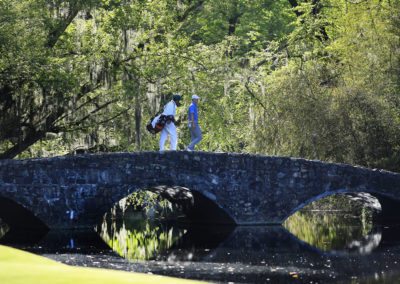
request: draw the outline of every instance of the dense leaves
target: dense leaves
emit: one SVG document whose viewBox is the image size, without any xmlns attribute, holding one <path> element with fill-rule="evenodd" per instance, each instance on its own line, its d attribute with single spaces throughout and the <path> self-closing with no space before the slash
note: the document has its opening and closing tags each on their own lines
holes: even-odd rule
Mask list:
<svg viewBox="0 0 400 284">
<path fill-rule="evenodd" d="M 200 114 L 204 137 L 200 149 L 210 151 L 228 151 L 297 156 L 383 168 L 400 171 L 400 1 L 294 0 L 243 0 L 221 1 L 199 0 L 94 0 L 90 1 L 0 0 L 0 158 L 43 156 L 65 154 L 80 148 L 107 151 L 156 150 L 158 139 L 145 132 L 145 123 L 169 98 L 170 92 L 182 92 L 186 105 L 178 111 L 184 121 L 191 94 L 196 93 L 201 97 Z M 183 149 L 189 141 L 187 128 L 181 124 L 179 148 Z"/>
</svg>

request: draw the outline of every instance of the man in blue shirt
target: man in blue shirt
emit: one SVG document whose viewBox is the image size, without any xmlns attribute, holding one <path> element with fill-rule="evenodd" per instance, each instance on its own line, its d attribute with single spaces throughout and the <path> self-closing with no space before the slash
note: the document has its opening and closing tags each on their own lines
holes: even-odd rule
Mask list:
<svg viewBox="0 0 400 284">
<path fill-rule="evenodd" d="M 190 130 L 191 136 L 191 143 L 187 146 L 187 150 L 189 151 L 193 151 L 196 144 L 198 144 L 202 139 L 202 133 L 200 127 L 198 123 L 198 102 L 200 98 L 199 96 L 193 94 L 192 99 L 192 103 L 189 107 L 188 114 L 189 121 L 188 125 Z"/>
</svg>

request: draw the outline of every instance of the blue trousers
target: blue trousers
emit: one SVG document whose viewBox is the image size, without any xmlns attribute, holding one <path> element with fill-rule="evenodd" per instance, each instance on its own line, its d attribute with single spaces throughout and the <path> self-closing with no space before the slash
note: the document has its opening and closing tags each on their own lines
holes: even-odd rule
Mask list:
<svg viewBox="0 0 400 284">
<path fill-rule="evenodd" d="M 187 148 L 190 150 L 194 150 L 195 145 L 199 143 L 202 139 L 202 133 L 200 128 L 199 125 L 194 126 L 196 127 L 192 127 L 190 128 L 191 138 L 191 142 L 188 146 Z"/>
</svg>

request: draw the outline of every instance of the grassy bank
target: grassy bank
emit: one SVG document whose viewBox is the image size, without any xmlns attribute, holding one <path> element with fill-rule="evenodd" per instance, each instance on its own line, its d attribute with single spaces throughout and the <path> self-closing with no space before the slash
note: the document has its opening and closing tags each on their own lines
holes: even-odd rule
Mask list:
<svg viewBox="0 0 400 284">
<path fill-rule="evenodd" d="M 101 284 L 150 283 L 164 284 L 183 283 L 201 283 L 197 282 L 167 277 L 127 272 L 90 268 L 86 268 L 74 267 L 58 263 L 54 261 L 29 253 L 0 245 L 0 283 L 15 284 L 69 284 Z"/>
</svg>

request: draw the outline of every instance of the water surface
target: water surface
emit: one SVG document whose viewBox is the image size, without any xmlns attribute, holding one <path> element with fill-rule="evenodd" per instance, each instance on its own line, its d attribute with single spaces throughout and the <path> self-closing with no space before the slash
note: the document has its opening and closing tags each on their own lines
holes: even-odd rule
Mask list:
<svg viewBox="0 0 400 284">
<path fill-rule="evenodd" d="M 400 226 L 375 226 L 340 217 L 336 214 L 324 214 L 307 221 L 301 216 L 284 226 L 240 226 L 236 227 L 224 226 L 190 226 L 182 224 L 172 224 L 134 218 L 100 224 L 96 231 L 67 231 L 33 232 L 23 233 L 10 230 L 0 239 L 0 243 L 23 249 L 72 265 L 98 267 L 165 275 L 216 282 L 257 283 L 366 283 L 387 283 L 400 282 Z"/>
</svg>

